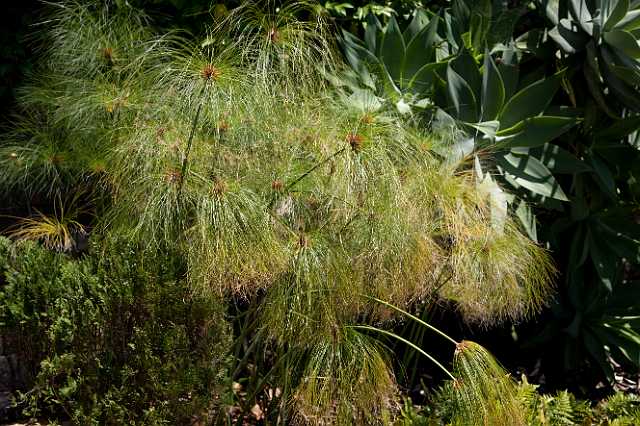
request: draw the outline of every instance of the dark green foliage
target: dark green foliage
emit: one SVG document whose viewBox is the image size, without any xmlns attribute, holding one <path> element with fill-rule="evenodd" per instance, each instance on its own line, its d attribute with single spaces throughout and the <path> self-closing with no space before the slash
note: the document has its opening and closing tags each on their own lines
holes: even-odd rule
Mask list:
<svg viewBox="0 0 640 426">
<path fill-rule="evenodd" d="M 565 56 L 576 55 L 572 60 L 580 61 L 590 94 L 604 112 L 614 117 L 619 117 L 619 104 L 635 112 L 640 112 L 640 106 L 638 102 L 640 81 L 640 48 L 638 44 L 640 24 L 640 3 L 633 0 L 576 0 L 565 3 L 559 2 L 538 1 L 546 13 L 548 19 L 554 26 L 549 31 L 549 36 L 559 47 Z"/>
<path fill-rule="evenodd" d="M 33 65 L 33 59 L 31 55 L 31 48 L 26 37 L 30 31 L 30 26 L 38 19 L 34 11 L 38 4 L 37 0 L 26 0 L 24 1 L 7 3 L 0 18 L 0 57 L 0 122 L 4 124 L 14 105 L 15 93 L 25 75 L 30 71 Z"/>
<path fill-rule="evenodd" d="M 638 99 L 638 32 L 640 5 L 637 1 L 543 1 L 508 5 L 502 2 L 481 2 L 458 0 L 445 7 L 415 10 L 407 24 L 393 18 L 384 26 L 371 15 L 361 40 L 346 31 L 342 39 L 344 54 L 350 67 L 336 83 L 356 105 L 375 111 L 394 109 L 431 128 L 456 124 L 462 129 L 453 145 L 437 152 L 461 168 L 474 168 L 491 199 L 492 219 L 501 217 L 501 211 L 513 210 L 530 237 L 546 243 L 554 252 L 560 268 L 563 285 L 542 338 L 564 347 L 563 361 L 569 370 L 582 364 L 585 353 L 612 379 L 608 356 L 636 370 L 640 366 L 636 311 L 632 302 L 614 308 L 610 300 L 631 300 L 638 284 L 625 281 L 640 262 L 640 228 L 637 217 L 640 170 Z M 503 193 L 496 182 L 511 187 L 513 195 Z M 550 31 L 548 39 L 541 36 L 545 20 Z M 537 219 L 529 206 L 536 206 Z"/>
<path fill-rule="evenodd" d="M 0 238 L 0 264 L 2 271 L 0 294 L 0 324 L 2 330 L 19 336 L 19 349 L 35 374 L 32 389 L 19 398 L 19 406 L 30 415 L 57 413 L 81 425 L 96 424 L 181 424 L 193 417 L 208 417 L 225 396 L 228 361 L 226 354 L 230 344 L 228 328 L 221 310 L 221 303 L 214 298 L 205 299 L 191 296 L 179 266 L 169 255 L 144 253 L 131 244 L 116 243 L 103 249 L 94 244 L 88 257 L 74 259 L 45 250 L 32 243 L 12 244 Z"/>
</svg>

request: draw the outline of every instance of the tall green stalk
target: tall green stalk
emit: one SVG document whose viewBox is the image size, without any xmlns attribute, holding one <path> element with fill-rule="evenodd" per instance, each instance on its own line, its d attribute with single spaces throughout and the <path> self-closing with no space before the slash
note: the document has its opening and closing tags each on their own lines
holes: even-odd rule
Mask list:
<svg viewBox="0 0 640 426">
<path fill-rule="evenodd" d="M 199 94 L 196 99 L 198 104 L 192 123 L 190 131 L 184 156 L 183 157 L 181 167 L 181 177 L 179 181 L 178 192 L 178 200 L 180 199 L 182 188 L 186 179 L 186 174 L 188 166 L 189 156 L 191 152 L 192 145 L 194 137 L 198 124 L 202 108 L 202 99 L 206 89 L 207 85 L 207 81 L 205 81 Z"/>
</svg>

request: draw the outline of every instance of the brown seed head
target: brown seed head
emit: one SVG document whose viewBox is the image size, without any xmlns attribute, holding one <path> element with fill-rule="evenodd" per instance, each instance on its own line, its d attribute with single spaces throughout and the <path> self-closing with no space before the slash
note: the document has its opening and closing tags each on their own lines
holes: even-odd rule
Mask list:
<svg viewBox="0 0 640 426">
<path fill-rule="evenodd" d="M 111 47 L 107 47 L 103 49 L 102 50 L 102 54 L 104 58 L 108 63 L 112 63 L 113 61 L 113 50 Z"/>
<path fill-rule="evenodd" d="M 274 27 L 269 30 L 268 35 L 269 40 L 273 43 L 277 43 L 279 40 L 279 34 L 278 30 Z"/>
<path fill-rule="evenodd" d="M 372 114 L 366 114 L 362 116 L 360 121 L 365 124 L 370 124 L 374 123 L 375 119 Z"/>
<path fill-rule="evenodd" d="M 455 354 L 457 355 L 457 354 L 461 353 L 467 349 L 468 347 L 468 343 L 464 340 L 456 344 Z"/>
<path fill-rule="evenodd" d="M 364 142 L 364 138 L 360 135 L 353 133 L 349 133 L 346 138 L 347 144 L 348 142 L 354 152 L 359 152 L 362 147 Z"/>
<path fill-rule="evenodd" d="M 227 132 L 230 128 L 230 124 L 225 120 L 221 120 L 218 124 L 218 126 L 217 128 L 219 133 L 223 133 Z"/>
<path fill-rule="evenodd" d="M 201 74 L 202 78 L 208 81 L 209 80 L 217 80 L 220 76 L 221 75 L 221 71 L 217 68 L 211 64 L 208 64 L 202 69 Z"/>
<path fill-rule="evenodd" d="M 227 190 L 227 186 L 226 182 L 222 179 L 218 177 L 214 177 L 213 182 L 212 191 L 215 195 L 219 196 L 223 195 L 226 191 Z"/>
<path fill-rule="evenodd" d="M 272 190 L 273 190 L 276 192 L 280 192 L 284 189 L 284 185 L 282 181 L 277 179 L 276 179 L 272 181 L 271 186 Z"/>
<path fill-rule="evenodd" d="M 64 161 L 64 157 L 60 154 L 55 154 L 49 157 L 49 162 L 54 165 L 62 163 Z"/>
<path fill-rule="evenodd" d="M 320 204 L 320 201 L 313 195 L 312 195 L 307 198 L 307 202 L 310 209 L 314 210 L 318 208 Z"/>
<path fill-rule="evenodd" d="M 182 174 L 180 170 L 176 169 L 170 169 L 172 170 L 168 170 L 165 174 L 165 179 L 168 183 L 177 184 L 181 182 L 182 180 Z"/>
<path fill-rule="evenodd" d="M 98 163 L 93 164 L 92 168 L 93 172 L 98 174 L 102 173 L 106 171 L 106 166 L 105 164 L 101 162 L 96 162 Z"/>
</svg>

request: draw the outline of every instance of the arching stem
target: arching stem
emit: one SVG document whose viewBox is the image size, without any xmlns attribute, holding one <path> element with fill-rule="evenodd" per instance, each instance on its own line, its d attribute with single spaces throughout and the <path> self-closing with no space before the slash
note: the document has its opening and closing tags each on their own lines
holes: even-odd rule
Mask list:
<svg viewBox="0 0 640 426">
<path fill-rule="evenodd" d="M 387 302 L 377 298 L 369 296 L 364 296 L 379 303 L 394 310 L 403 314 L 436 333 L 448 340 L 452 343 L 457 346 L 459 342 L 458 342 L 440 330 L 430 324 L 402 309 Z"/>
<path fill-rule="evenodd" d="M 446 374 L 450 378 L 455 381 L 456 379 L 451 372 L 432 356 L 419 347 L 413 343 L 401 337 L 394 333 L 381 329 L 371 326 L 367 326 L 361 325 L 359 326 L 348 326 L 349 328 L 366 330 L 375 331 L 382 334 L 392 337 L 406 344 L 426 357 L 430 360 Z"/>
</svg>

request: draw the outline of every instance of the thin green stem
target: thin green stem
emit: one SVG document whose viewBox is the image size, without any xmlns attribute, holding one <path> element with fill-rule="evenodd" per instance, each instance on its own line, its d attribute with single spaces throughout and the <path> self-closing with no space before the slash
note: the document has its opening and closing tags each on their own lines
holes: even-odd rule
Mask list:
<svg viewBox="0 0 640 426">
<path fill-rule="evenodd" d="M 438 361 L 432 356 L 419 347 L 413 343 L 401 337 L 394 333 L 381 329 L 371 326 L 366 326 L 363 325 L 359 326 L 346 326 L 350 328 L 374 331 L 392 337 L 406 344 L 426 357 L 430 360 L 444 372 L 453 380 L 456 380 L 455 376 Z"/>
<path fill-rule="evenodd" d="M 405 315 L 422 325 L 438 334 L 451 342 L 455 345 L 458 345 L 458 342 L 440 330 L 419 318 L 387 302 L 377 298 L 369 296 L 364 296 Z"/>
<path fill-rule="evenodd" d="M 181 177 L 178 188 L 178 198 L 180 198 L 181 193 L 184 182 L 186 179 L 186 173 L 188 165 L 188 161 L 195 133 L 201 112 L 202 108 L 202 97 L 206 88 L 206 82 L 205 82 L 199 94 L 198 98 L 198 105 L 193 121 L 188 140 L 186 149 L 185 154 L 182 161 L 181 172 Z"/>
<path fill-rule="evenodd" d="M 321 161 L 317 163 L 312 167 L 292 182 L 287 185 L 284 190 L 285 194 L 287 192 L 302 180 L 309 175 L 314 171 L 335 157 L 339 155 L 346 150 L 346 147 L 343 147 Z"/>
<path fill-rule="evenodd" d="M 438 277 L 436 281 L 436 286 L 426 299 L 425 304 L 428 304 L 432 302 L 435 298 L 440 290 L 453 278 L 453 274 L 451 272 L 446 279 L 444 279 L 440 284 L 440 280 L 444 272 L 444 267 L 443 265 L 441 272 Z"/>
<path fill-rule="evenodd" d="M 324 159 L 317 163 L 297 178 L 286 186 L 282 192 L 286 193 L 297 184 L 317 169 L 329 161 L 342 153 L 346 150 L 346 147 L 343 147 Z M 269 204 L 270 209 L 276 200 L 276 196 L 273 196 Z"/>
</svg>

